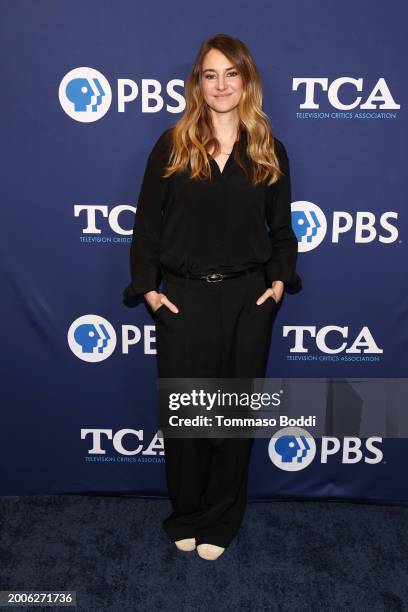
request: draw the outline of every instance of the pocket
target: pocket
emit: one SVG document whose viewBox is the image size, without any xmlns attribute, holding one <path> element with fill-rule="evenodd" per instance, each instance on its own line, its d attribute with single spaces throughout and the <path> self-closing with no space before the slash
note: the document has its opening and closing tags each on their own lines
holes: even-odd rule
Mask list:
<svg viewBox="0 0 408 612">
<path fill-rule="evenodd" d="M 276 302 L 274 298 L 271 296 L 267 298 L 270 300 L 274 303 L 272 304 L 277 307 L 278 306 L 278 302 Z M 264 280 L 264 291 L 269 288 L 270 288 L 270 286 L 267 282 L 265 277 Z"/>
<path fill-rule="evenodd" d="M 270 286 L 267 282 L 265 277 L 263 276 L 261 280 L 259 289 L 258 290 L 258 294 L 256 299 L 258 299 L 266 290 L 270 288 Z M 267 307 L 268 303 L 268 302 L 272 302 L 276 307 L 278 305 L 272 296 L 268 296 L 268 298 L 260 305 L 255 304 L 257 308 L 262 309 L 262 307 Z"/>
<path fill-rule="evenodd" d="M 278 306 L 277 305 L 276 301 L 274 300 L 272 296 L 270 296 L 261 304 L 259 305 L 255 304 L 256 308 L 261 310 L 261 309 L 265 308 L 266 309 L 271 306 L 274 307 Z"/>
<path fill-rule="evenodd" d="M 180 316 L 180 312 L 178 313 L 174 313 L 167 305 L 163 304 L 160 307 L 154 311 L 153 315 L 156 319 L 157 316 L 160 320 L 164 315 L 166 317 L 168 313 L 173 317 L 177 317 Z M 172 301 L 174 300 L 170 298 L 168 298 Z M 173 303 L 177 304 L 175 301 Z"/>
<path fill-rule="evenodd" d="M 178 286 L 176 286 L 165 279 L 163 283 L 163 287 L 162 291 L 170 301 L 174 304 L 180 309 L 180 305 L 182 301 L 180 294 L 178 290 Z M 180 310 L 178 313 L 174 313 L 166 304 L 162 304 L 159 308 L 154 311 L 153 316 L 161 319 L 163 316 L 167 318 L 168 314 L 173 318 L 181 316 Z"/>
<path fill-rule="evenodd" d="M 162 309 L 169 311 L 169 308 L 164 304 L 163 304 L 157 308 L 153 313 L 154 316 L 158 316 L 159 312 L 164 310 Z"/>
<path fill-rule="evenodd" d="M 255 301 L 270 287 L 263 276 L 256 284 L 256 294 L 254 297 L 253 308 L 253 312 L 261 314 L 259 316 L 273 317 L 277 309 L 278 305 L 272 296 L 267 297 L 267 298 L 262 304 L 258 305 Z"/>
</svg>

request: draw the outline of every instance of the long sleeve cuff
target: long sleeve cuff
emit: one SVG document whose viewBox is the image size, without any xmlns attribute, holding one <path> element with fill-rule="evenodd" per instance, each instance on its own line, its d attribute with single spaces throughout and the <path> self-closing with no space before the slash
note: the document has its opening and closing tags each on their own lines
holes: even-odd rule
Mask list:
<svg viewBox="0 0 408 612">
<path fill-rule="evenodd" d="M 123 293 L 123 302 L 125 306 L 131 307 L 135 307 L 143 301 L 145 293 L 152 290 L 159 291 L 159 287 L 162 279 L 162 272 L 160 266 L 153 266 L 136 274 L 135 274 L 131 283 L 124 288 Z"/>
<path fill-rule="evenodd" d="M 280 280 L 284 282 L 285 291 L 290 294 L 298 293 L 302 288 L 302 279 L 296 271 L 294 267 L 285 262 L 278 262 L 270 260 L 264 266 L 266 277 L 269 285 L 271 286 L 274 280 Z"/>
</svg>

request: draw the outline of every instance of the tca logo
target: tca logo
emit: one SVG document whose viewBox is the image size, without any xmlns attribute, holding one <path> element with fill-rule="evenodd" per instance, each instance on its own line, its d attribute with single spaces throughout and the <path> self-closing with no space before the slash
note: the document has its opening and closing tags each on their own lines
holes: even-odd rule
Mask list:
<svg viewBox="0 0 408 612">
<path fill-rule="evenodd" d="M 144 429 L 135 429 L 127 428 L 119 430 L 114 433 L 112 429 L 81 429 L 81 439 L 89 442 L 87 455 L 106 455 L 106 447 L 109 446 L 108 451 L 112 453 L 112 447 L 119 455 L 130 456 L 136 455 L 151 456 L 164 455 L 164 447 L 162 438 L 156 432 L 150 442 L 146 443 L 144 440 Z"/>
<path fill-rule="evenodd" d="M 287 337 L 293 331 L 295 343 L 290 349 L 290 353 L 295 353 L 302 354 L 309 353 L 309 349 L 305 345 L 305 338 L 306 334 L 311 338 L 315 338 L 315 344 L 318 350 L 325 354 L 337 354 L 341 353 L 352 354 L 379 354 L 383 353 L 383 349 L 379 348 L 367 326 L 363 327 L 353 342 L 349 343 L 349 330 L 348 326 L 341 326 L 331 325 L 325 326 L 319 329 L 315 326 L 289 325 L 283 325 L 283 337 Z M 329 334 L 331 337 L 330 347 L 327 341 Z"/>
<path fill-rule="evenodd" d="M 339 110 L 351 110 L 357 107 L 364 110 L 386 109 L 384 110 L 400 109 L 400 105 L 395 102 L 388 86 L 384 78 L 380 77 L 374 86 L 364 97 L 364 102 L 362 95 L 358 95 L 358 92 L 363 92 L 364 86 L 364 78 L 339 77 L 329 84 L 329 78 L 307 77 L 295 77 L 292 81 L 292 90 L 297 91 L 301 89 L 304 93 L 304 100 L 298 107 L 302 109 L 320 109 L 319 103 L 315 100 L 317 92 L 327 92 L 327 100 L 332 107 Z M 348 104 L 341 101 L 342 88 L 349 90 L 350 86 L 355 92 L 355 96 L 353 101 Z"/>
</svg>

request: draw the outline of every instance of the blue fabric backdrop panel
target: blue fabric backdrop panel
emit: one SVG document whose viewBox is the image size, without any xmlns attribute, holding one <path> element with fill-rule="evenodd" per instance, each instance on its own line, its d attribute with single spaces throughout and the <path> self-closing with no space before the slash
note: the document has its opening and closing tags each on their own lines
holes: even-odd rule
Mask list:
<svg viewBox="0 0 408 612">
<path fill-rule="evenodd" d="M 198 17 L 187 1 L 145 3 L 96 1 L 63 3 L 14 0 L 2 3 L 1 46 L 2 172 L 1 191 L 3 226 L 1 247 L 3 346 L 2 429 L 0 495 L 96 492 L 118 492 L 166 496 L 163 449 L 157 435 L 155 326 L 144 304 L 130 310 L 121 301 L 122 288 L 129 282 L 129 249 L 134 215 L 147 156 L 160 133 L 178 120 L 185 108 L 184 84 L 202 39 L 221 32 L 241 38 L 251 51 L 262 75 L 263 107 L 289 154 L 292 177 L 292 222 L 299 240 L 299 273 L 304 281 L 302 293 L 287 296 L 274 324 L 267 376 L 294 377 L 406 377 L 408 338 L 407 252 L 406 177 L 406 4 L 400 0 L 387 7 L 377 0 L 273 3 L 264 1 L 208 3 Z M 315 461 L 296 474 L 279 469 L 270 459 L 267 440 L 255 440 L 248 494 L 259 500 L 275 496 L 400 501 L 408 500 L 407 471 L 399 469 L 407 449 L 405 438 L 382 440 L 383 459 L 377 463 L 344 464 L 339 454 L 322 464 L 318 439 Z"/>
</svg>

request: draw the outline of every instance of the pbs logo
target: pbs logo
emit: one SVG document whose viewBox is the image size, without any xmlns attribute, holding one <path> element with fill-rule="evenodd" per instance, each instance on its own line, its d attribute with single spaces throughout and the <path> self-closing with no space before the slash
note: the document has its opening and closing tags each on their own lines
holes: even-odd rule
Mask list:
<svg viewBox="0 0 408 612">
<path fill-rule="evenodd" d="M 105 115 L 109 109 L 112 101 L 112 91 L 109 83 L 102 73 L 92 68 L 86 67 L 80 67 L 72 70 L 65 75 L 62 80 L 59 87 L 59 100 L 62 107 L 68 116 L 77 121 L 87 123 L 96 121 Z"/>
<path fill-rule="evenodd" d="M 316 455 L 316 444 L 314 438 L 305 429 L 297 427 L 287 427 L 277 431 L 270 440 L 268 448 L 269 457 L 273 464 L 280 469 L 293 472 L 302 470 L 312 463 Z M 320 464 L 328 464 L 329 458 L 337 456 L 342 465 L 351 465 L 361 462 L 369 464 L 379 464 L 383 458 L 383 451 L 376 445 L 382 443 L 382 437 L 370 437 L 363 442 L 360 438 L 349 436 L 342 438 L 323 436 L 321 440 Z"/>
<path fill-rule="evenodd" d="M 269 456 L 274 465 L 285 471 L 298 471 L 303 469 L 313 461 L 316 453 L 316 443 L 312 436 L 305 429 L 298 427 L 287 427 L 276 432 L 271 439 L 268 448 Z"/>
</svg>

